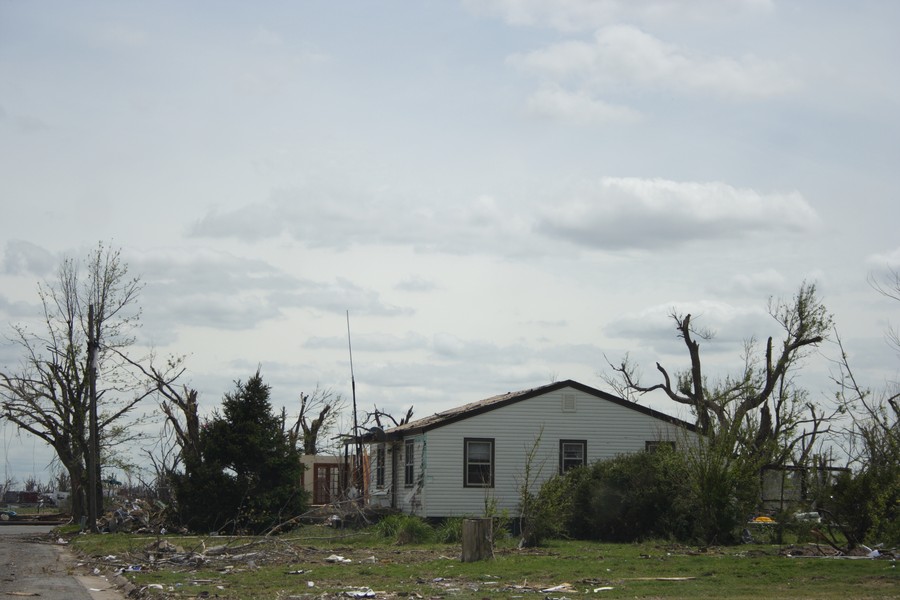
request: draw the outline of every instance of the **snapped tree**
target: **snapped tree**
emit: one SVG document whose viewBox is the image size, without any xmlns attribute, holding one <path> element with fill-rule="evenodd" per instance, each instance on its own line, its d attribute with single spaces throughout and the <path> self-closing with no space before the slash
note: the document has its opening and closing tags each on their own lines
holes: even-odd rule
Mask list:
<svg viewBox="0 0 900 600">
<path fill-rule="evenodd" d="M 289 428 L 287 422 L 287 408 L 282 408 L 281 418 L 282 428 L 287 434 L 292 445 L 301 450 L 303 454 L 310 455 L 318 454 L 323 448 L 321 440 L 335 425 L 341 410 L 345 407 L 346 403 L 340 394 L 336 394 L 330 389 L 322 389 L 318 385 L 310 395 L 301 392 L 299 413 L 294 423 Z"/>
<path fill-rule="evenodd" d="M 3 417 L 49 444 L 68 474 L 71 485 L 72 511 L 76 519 L 86 515 L 89 475 L 87 459 L 90 453 L 89 440 L 90 370 L 95 368 L 99 384 L 96 393 L 98 411 L 97 424 L 101 454 L 97 467 L 97 482 L 101 465 L 108 458 L 113 447 L 133 440 L 140 433 L 124 425 L 130 413 L 153 389 L 130 368 L 132 362 L 123 359 L 134 342 L 133 329 L 139 324 L 141 313 L 137 298 L 143 286 L 139 278 L 131 276 L 119 250 L 109 249 L 100 242 L 83 263 L 70 257 L 62 261 L 55 280 L 37 285 L 42 308 L 42 331 L 34 331 L 24 324 L 13 325 L 9 340 L 21 349 L 22 357 L 18 368 L 4 367 L 0 375 Z M 93 340 L 97 354 L 93 365 L 88 364 L 88 339 Z M 93 306 L 93 320 L 88 318 Z"/>
<path fill-rule="evenodd" d="M 617 375 L 605 378 L 620 394 L 628 397 L 660 390 L 671 400 L 689 407 L 694 414 L 699 431 L 708 438 L 726 440 L 744 455 L 758 458 L 760 466 L 785 464 L 789 460 L 797 464 L 805 462 L 830 415 L 823 415 L 821 409 L 807 399 L 806 392 L 795 385 L 792 374 L 809 350 L 824 342 L 832 325 L 832 317 L 817 295 L 815 284 L 803 283 L 792 300 L 769 300 L 768 312 L 784 331 L 784 338 L 777 345 L 770 336 L 760 356 L 755 338 L 750 338 L 744 345 L 743 367 L 740 372 L 711 384 L 705 372 L 698 339 L 709 340 L 714 336 L 710 331 L 696 328 L 691 315 L 675 312 L 671 314 L 689 357 L 689 368 L 673 375 L 660 363 L 655 364 L 663 380 L 653 385 L 643 385 L 637 373 L 637 366 L 626 356 L 618 366 L 610 365 Z"/>
</svg>

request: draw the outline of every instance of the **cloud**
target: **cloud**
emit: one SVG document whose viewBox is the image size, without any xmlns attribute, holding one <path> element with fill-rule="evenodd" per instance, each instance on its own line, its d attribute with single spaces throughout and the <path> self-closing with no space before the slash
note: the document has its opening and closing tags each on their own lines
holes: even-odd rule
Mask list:
<svg viewBox="0 0 900 600">
<path fill-rule="evenodd" d="M 558 202 L 544 214 L 537 229 L 546 235 L 588 247 L 606 249 L 641 249 L 671 247 L 690 241 L 743 238 L 753 234 L 777 232 L 804 233 L 818 226 L 818 216 L 799 192 L 763 194 L 754 190 L 735 188 L 723 183 L 678 182 L 660 179 L 616 178 L 606 177 L 597 184 L 584 185 L 569 198 Z"/>
<path fill-rule="evenodd" d="M 5 296 L 0 295 L 0 312 L 4 313 L 8 316 L 15 319 L 33 319 L 41 314 L 42 309 L 39 304 L 32 304 L 21 301 L 10 302 Z"/>
<path fill-rule="evenodd" d="M 473 13 L 498 18 L 513 26 L 546 27 L 566 32 L 590 30 L 618 21 L 661 22 L 681 21 L 706 22 L 725 19 L 732 19 L 751 14 L 768 14 L 774 9 L 774 0 L 463 0 L 464 6 Z"/>
<path fill-rule="evenodd" d="M 430 292 L 440 289 L 437 283 L 432 280 L 423 278 L 416 276 L 410 276 L 397 283 L 393 288 L 399 291 L 410 292 Z"/>
<path fill-rule="evenodd" d="M 704 56 L 665 42 L 631 25 L 615 25 L 599 29 L 591 42 L 568 40 L 529 53 L 512 55 L 507 59 L 511 65 L 560 82 L 605 93 L 634 89 L 669 90 L 681 93 L 704 94 L 741 98 L 765 98 L 784 94 L 798 88 L 798 81 L 777 63 L 748 55 L 737 58 L 722 56 Z"/>
<path fill-rule="evenodd" d="M 704 353 L 733 353 L 741 349 L 745 340 L 754 337 L 762 339 L 777 332 L 772 328 L 777 326 L 763 308 L 746 308 L 709 300 L 691 301 L 681 301 L 655 305 L 639 311 L 626 314 L 608 323 L 603 332 L 612 337 L 631 340 L 631 345 L 645 352 L 649 349 L 658 354 L 679 355 L 686 352 L 683 340 L 678 337 L 671 314 L 692 315 L 692 325 L 699 331 L 709 331 L 714 337 L 709 340 L 696 339 L 702 343 Z"/>
<path fill-rule="evenodd" d="M 762 297 L 785 294 L 790 291 L 786 277 L 775 269 L 768 269 L 752 273 L 740 273 L 733 276 L 721 286 L 714 286 L 717 292 L 724 294 L 737 294 L 756 297 Z"/>
<path fill-rule="evenodd" d="M 572 92 L 557 86 L 548 86 L 532 94 L 526 105 L 528 113 L 536 116 L 561 119 L 585 125 L 600 124 L 611 122 L 632 122 L 640 120 L 641 116 L 640 112 L 626 106 L 613 105 L 592 97 L 586 91 Z"/>
<path fill-rule="evenodd" d="M 264 46 L 279 47 L 279 48 L 284 46 L 284 39 L 280 34 L 270 29 L 260 25 L 255 28 L 251 34 L 250 39 L 251 43 L 254 44 Z"/>
<path fill-rule="evenodd" d="M 43 120 L 37 117 L 30 115 L 19 115 L 15 117 L 14 124 L 15 127 L 18 132 L 27 134 L 34 133 L 48 129 L 49 129 L 49 125 Z"/>
<path fill-rule="evenodd" d="M 895 270 L 900 269 L 900 247 L 881 253 L 877 253 L 869 256 L 866 260 L 867 263 L 877 268 L 888 270 L 892 269 Z"/>
<path fill-rule="evenodd" d="M 6 112 L 2 106 L 0 106 L 0 124 L 8 122 L 15 132 L 23 134 L 31 134 L 50 129 L 50 125 L 45 121 L 37 116 L 26 114 L 11 114 Z"/>
<path fill-rule="evenodd" d="M 57 258 L 47 250 L 30 242 L 22 240 L 12 240 L 7 242 L 4 252 L 2 266 L 4 273 L 14 275 L 30 275 L 45 276 L 53 270 L 58 263 Z"/>
<path fill-rule="evenodd" d="M 189 233 L 195 237 L 232 238 L 253 242 L 286 236 L 312 248 L 346 249 L 352 246 L 381 245 L 410 246 L 419 251 L 461 254 L 533 252 L 533 242 L 525 242 L 532 225 L 531 214 L 519 207 L 502 206 L 494 197 L 483 195 L 459 202 L 433 196 L 433 192 L 409 192 L 374 187 L 368 188 L 339 183 L 324 185 L 313 184 L 274 192 L 268 199 L 225 212 L 212 211 L 194 224 Z"/>
<path fill-rule="evenodd" d="M 370 352 L 381 353 L 393 353 L 411 351 L 421 351 L 429 346 L 428 338 L 420 334 L 412 332 L 408 332 L 403 335 L 397 335 L 388 333 L 370 334 L 352 334 L 352 344 L 355 352 L 360 353 Z M 343 337 L 325 337 L 313 336 L 306 341 L 304 347 L 312 349 L 331 349 L 344 350 L 348 348 L 348 340 Z"/>
<path fill-rule="evenodd" d="M 147 317 L 144 322 L 151 323 L 160 331 L 154 333 L 169 339 L 175 327 L 195 326 L 229 330 L 250 330 L 267 320 L 281 318 L 286 310 L 296 308 L 319 310 L 343 314 L 348 309 L 355 313 L 384 316 L 409 315 L 413 309 L 391 305 L 382 301 L 378 292 L 366 289 L 340 278 L 333 281 L 316 281 L 294 277 L 261 260 L 216 251 L 169 251 L 150 257 L 139 257 L 133 264 L 145 284 L 142 301 Z"/>
<path fill-rule="evenodd" d="M 382 301 L 378 292 L 363 288 L 343 278 L 339 278 L 333 282 L 318 282 L 304 281 L 298 283 L 296 291 L 276 295 L 274 299 L 279 306 L 290 306 L 317 309 L 341 314 L 348 310 L 352 313 L 383 316 L 408 316 L 414 314 L 414 309 L 387 304 Z"/>
</svg>

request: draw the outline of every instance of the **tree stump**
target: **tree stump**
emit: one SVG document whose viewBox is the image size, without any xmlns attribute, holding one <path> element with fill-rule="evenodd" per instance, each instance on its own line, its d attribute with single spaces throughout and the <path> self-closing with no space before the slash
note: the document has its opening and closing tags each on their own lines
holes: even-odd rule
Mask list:
<svg viewBox="0 0 900 600">
<path fill-rule="evenodd" d="M 464 519 L 462 525 L 462 562 L 474 562 L 493 558 L 492 533 L 492 519 L 488 518 L 479 518 L 477 519 Z"/>
</svg>

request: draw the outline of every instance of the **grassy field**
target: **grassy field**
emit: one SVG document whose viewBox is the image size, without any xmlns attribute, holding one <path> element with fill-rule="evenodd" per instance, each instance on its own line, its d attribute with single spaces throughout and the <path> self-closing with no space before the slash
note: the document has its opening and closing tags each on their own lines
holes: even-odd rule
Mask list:
<svg viewBox="0 0 900 600">
<path fill-rule="evenodd" d="M 557 540 L 537 549 L 517 550 L 512 539 L 496 542 L 494 560 L 471 563 L 460 563 L 460 545 L 398 545 L 369 533 L 342 533 L 322 527 L 310 527 L 276 538 L 187 537 L 168 536 L 161 538 L 131 535 L 78 535 L 71 541 L 74 550 L 107 573 L 124 568 L 123 575 L 149 597 L 166 598 L 286 599 L 293 598 L 354 597 L 399 598 L 651 598 L 900 598 L 900 577 L 893 559 L 796 557 L 816 552 L 813 546 L 748 545 L 701 549 L 663 543 L 621 545 Z M 342 556 L 347 562 L 328 562 L 332 555 Z"/>
</svg>

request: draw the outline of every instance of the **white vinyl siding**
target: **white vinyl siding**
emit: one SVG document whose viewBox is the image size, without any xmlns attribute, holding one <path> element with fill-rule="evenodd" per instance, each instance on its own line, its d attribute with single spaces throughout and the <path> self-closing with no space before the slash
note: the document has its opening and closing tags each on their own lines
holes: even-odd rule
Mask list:
<svg viewBox="0 0 900 600">
<path fill-rule="evenodd" d="M 427 516 L 478 516 L 483 514 L 486 500 L 496 500 L 498 510 L 508 510 L 512 516 L 517 514 L 517 482 L 521 480 L 526 455 L 539 437 L 540 443 L 532 468 L 540 484 L 559 470 L 560 440 L 586 440 L 587 464 L 623 453 L 643 451 L 647 440 L 675 440 L 686 432 L 662 420 L 572 388 L 564 388 L 520 401 L 427 431 L 427 470 L 424 474 L 423 503 L 427 493 Z M 466 438 L 494 439 L 494 487 L 465 487 L 463 445 Z M 563 394 L 574 394 L 577 413 L 564 412 Z"/>
</svg>

